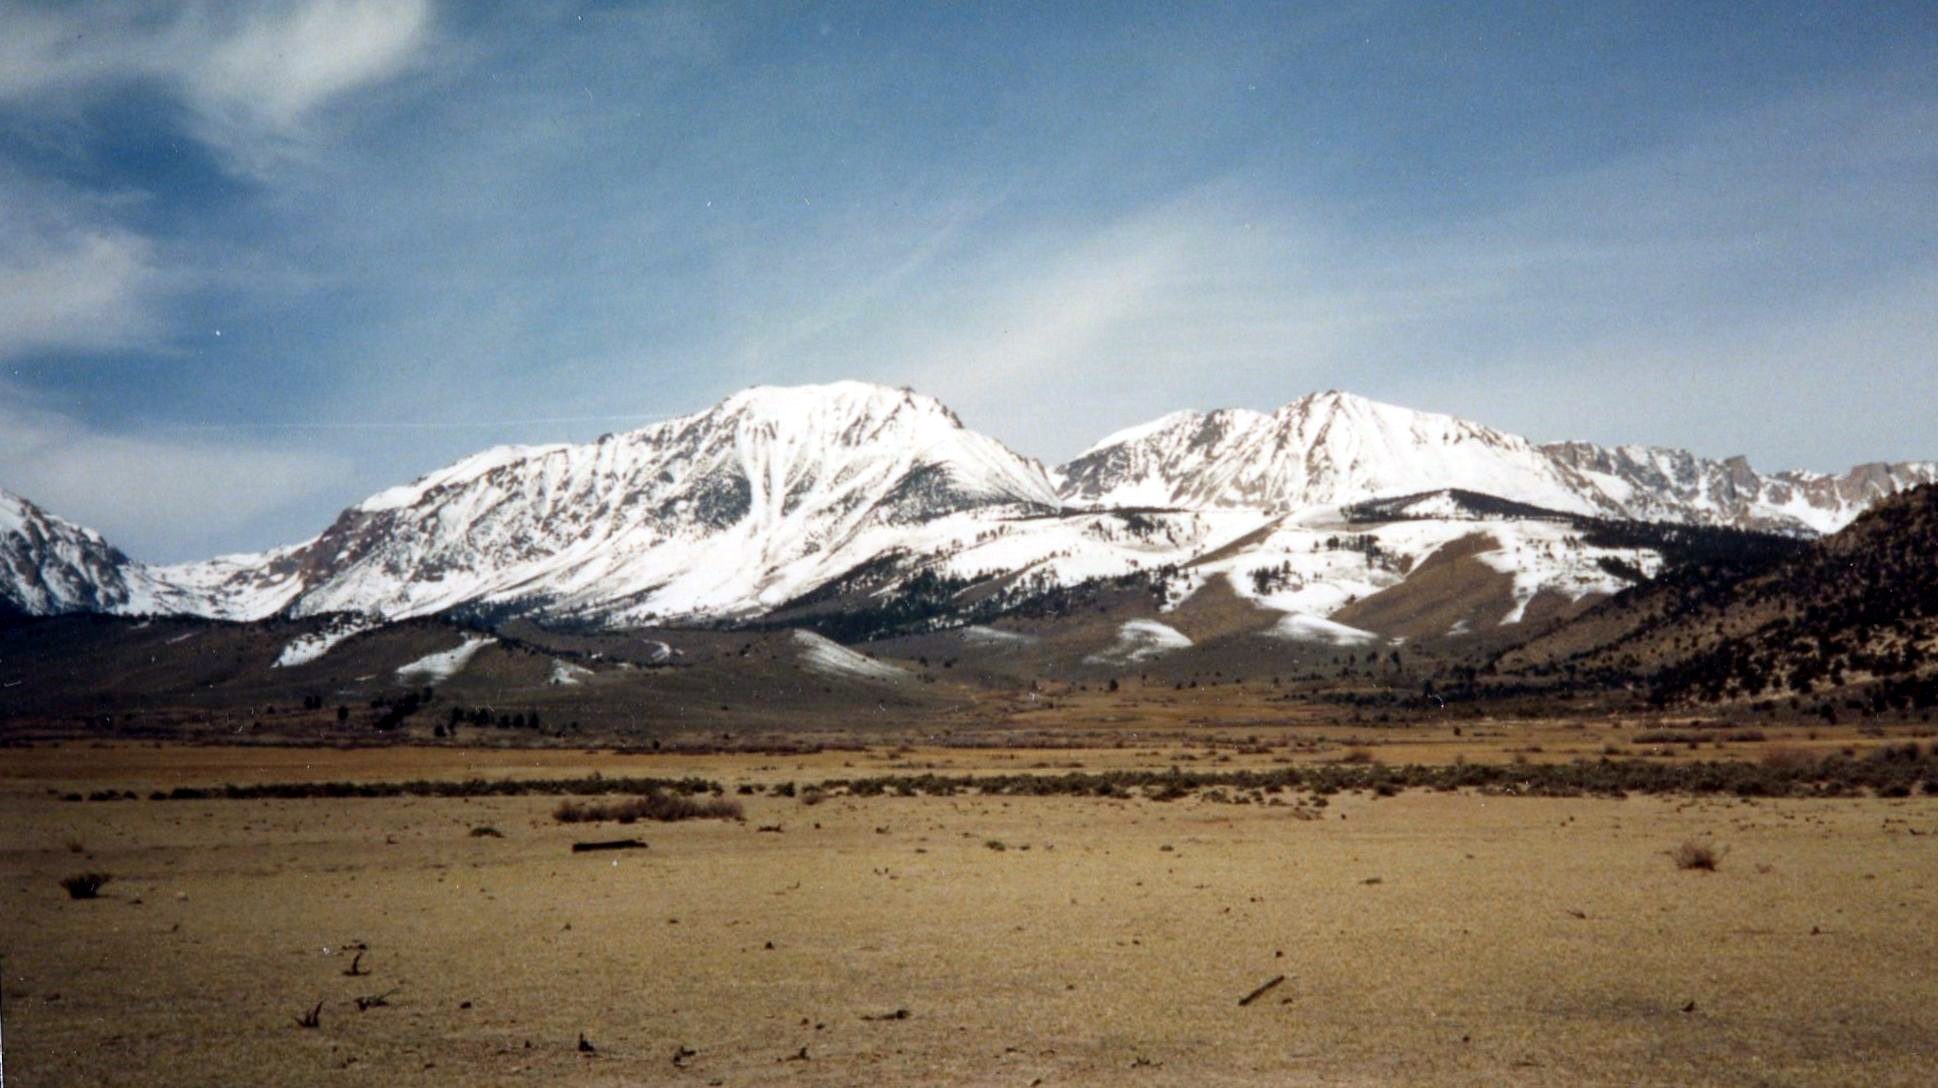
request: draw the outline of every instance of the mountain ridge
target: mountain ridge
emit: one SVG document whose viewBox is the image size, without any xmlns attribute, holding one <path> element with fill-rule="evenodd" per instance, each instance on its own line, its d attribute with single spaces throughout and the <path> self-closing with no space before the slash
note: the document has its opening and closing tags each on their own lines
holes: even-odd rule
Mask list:
<svg viewBox="0 0 1938 1088">
<path fill-rule="evenodd" d="M 1021 594 L 1168 566 L 1191 568 L 1182 593 L 1223 572 L 1239 583 L 1259 566 L 1282 566 L 1337 537 L 1318 526 L 1356 502 L 1457 490 L 1566 514 L 1819 534 L 1887 495 L 1938 477 L 1934 462 L 1859 466 L 1844 474 L 1757 473 L 1740 457 L 1717 463 L 1680 450 L 1535 442 L 1469 421 L 1387 405 L 1336 390 L 1306 395 L 1268 413 L 1244 409 L 1175 413 L 1110 435 L 1070 462 L 1050 469 L 973 430 L 934 397 L 866 382 L 745 389 L 704 410 L 588 443 L 492 447 L 351 505 L 313 539 L 270 551 L 159 567 L 134 562 L 97 535 L 16 500 L 40 516 L 0 523 L 5 596 L 19 611 L 170 611 L 232 619 L 353 611 L 394 619 L 464 609 L 606 625 L 738 622 L 756 618 L 869 571 L 848 593 L 883 598 L 905 584 L 960 587 L 984 584 Z M 1386 574 L 1394 576 L 1454 536 L 1410 530 Z M 1566 568 L 1573 595 L 1614 591 L 1576 562 L 1542 561 L 1543 578 Z M 1659 564 L 1659 555 L 1633 550 L 1603 557 L 1638 571 Z M 1350 593 L 1300 597 L 1301 607 L 1338 607 Z M 1582 549 L 1544 529 L 1541 548 Z M 1321 564 L 1300 579 L 1346 576 Z"/>
</svg>

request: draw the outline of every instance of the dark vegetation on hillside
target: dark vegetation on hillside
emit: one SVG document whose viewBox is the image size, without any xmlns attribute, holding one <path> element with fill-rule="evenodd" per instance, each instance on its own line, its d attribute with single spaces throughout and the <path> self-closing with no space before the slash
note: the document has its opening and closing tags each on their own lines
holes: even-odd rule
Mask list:
<svg viewBox="0 0 1938 1088">
<path fill-rule="evenodd" d="M 1770 618 L 1750 630 L 1723 639 L 1684 660 L 1665 666 L 1654 678 L 1658 691 L 1705 700 L 1762 696 L 1766 692 L 1804 695 L 1860 683 L 1866 689 L 1861 699 L 1867 706 L 1922 709 L 1938 705 L 1938 682 L 1930 652 L 1938 633 L 1938 487 L 1927 486 L 1876 507 L 1843 532 L 1827 539 L 1764 577 L 1743 581 L 1727 607 L 1768 611 Z"/>
<path fill-rule="evenodd" d="M 1938 486 L 1924 486 L 1881 502 L 1842 531 L 1815 543 L 1732 558 L 1720 555 L 1673 570 L 1651 584 L 1627 591 L 1580 618 L 1578 625 L 1608 624 L 1610 637 L 1565 654 L 1557 666 L 1585 682 L 1611 686 L 1646 681 L 1654 704 L 1787 699 L 1797 708 L 1834 720 L 1839 709 L 1866 715 L 1938 708 L 1938 675 L 1930 651 L 1938 642 Z"/>
<path fill-rule="evenodd" d="M 1094 607 L 1105 595 L 1135 591 L 1161 604 L 1180 572 L 1171 565 L 1064 586 L 1037 576 L 945 576 L 924 568 L 888 592 L 876 594 L 893 580 L 900 555 L 882 556 L 785 605 L 774 618 L 747 625 L 750 630 L 802 626 L 842 643 L 865 642 L 892 636 L 988 622 L 1003 617 L 1054 619 Z"/>
</svg>

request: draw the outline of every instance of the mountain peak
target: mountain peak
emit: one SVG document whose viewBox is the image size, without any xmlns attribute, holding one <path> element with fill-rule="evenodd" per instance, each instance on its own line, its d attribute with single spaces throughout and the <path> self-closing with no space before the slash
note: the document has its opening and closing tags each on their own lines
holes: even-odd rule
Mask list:
<svg viewBox="0 0 1938 1088">
<path fill-rule="evenodd" d="M 1108 436 L 1051 476 L 1037 463 L 970 429 L 935 397 L 871 382 L 745 388 L 701 411 L 586 443 L 490 448 L 346 509 L 318 538 L 270 553 L 151 568 L 128 560 L 98 536 L 0 491 L 0 611 L 172 611 L 237 618 L 352 610 L 403 618 L 451 609 L 610 622 L 719 621 L 766 614 L 829 583 L 875 593 L 882 572 L 925 555 L 949 563 L 987 545 L 990 556 L 954 572 L 1029 570 L 1042 577 L 1050 559 L 1071 560 L 1071 570 L 1122 572 L 1088 550 L 1119 531 L 1101 522 L 1078 530 L 1082 510 L 1152 507 L 1189 511 L 1192 526 L 1221 511 L 1268 517 L 1455 489 L 1546 510 L 1648 521 L 1738 526 L 1808 535 L 1834 530 L 1879 499 L 1938 476 L 1934 463 L 1859 466 L 1841 475 L 1755 472 L 1744 459 L 1708 460 L 1682 450 L 1569 442 L 1544 445 L 1458 418 L 1391 405 L 1338 389 L 1306 394 L 1268 413 L 1244 408 L 1176 412 Z"/>
<path fill-rule="evenodd" d="M 1580 512 L 1588 512 L 1525 440 L 1447 416 L 1420 412 L 1335 389 L 1299 397 L 1269 413 L 1238 409 L 1176 414 L 1117 434 L 1060 469 L 1067 496 L 1089 505 L 1169 505 L 1290 510 L 1456 486 Z"/>
<path fill-rule="evenodd" d="M 893 410 L 902 406 L 913 405 L 946 413 L 948 409 L 934 398 L 917 392 L 909 387 L 895 387 L 865 381 L 844 379 L 831 382 L 790 385 L 763 384 L 746 387 L 724 398 L 718 405 L 721 410 L 755 409 L 767 411 L 797 409 L 804 407 L 823 408 L 835 407 L 856 410 Z"/>
</svg>

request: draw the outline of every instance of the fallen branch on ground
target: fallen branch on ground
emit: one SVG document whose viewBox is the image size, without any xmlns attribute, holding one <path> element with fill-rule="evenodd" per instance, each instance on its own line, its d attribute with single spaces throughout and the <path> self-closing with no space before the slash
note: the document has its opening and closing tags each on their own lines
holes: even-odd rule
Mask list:
<svg viewBox="0 0 1938 1088">
<path fill-rule="evenodd" d="M 1286 976 L 1282 974 L 1273 977 L 1239 1000 L 1238 1004 L 1242 1007 L 1250 1005 L 1262 996 L 1286 981 Z"/>
</svg>

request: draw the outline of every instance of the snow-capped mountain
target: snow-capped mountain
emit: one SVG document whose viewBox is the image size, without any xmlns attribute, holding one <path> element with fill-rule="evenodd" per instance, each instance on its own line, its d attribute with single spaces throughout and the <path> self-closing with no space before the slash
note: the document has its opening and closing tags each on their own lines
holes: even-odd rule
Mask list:
<svg viewBox="0 0 1938 1088">
<path fill-rule="evenodd" d="M 1397 587 L 1449 544 L 1502 577 L 1501 615 L 1517 620 L 1537 595 L 1574 601 L 1620 588 L 1618 571 L 1653 572 L 1664 557 L 1639 546 L 1604 549 L 1542 511 L 1815 533 L 1834 530 L 1878 498 L 1938 477 L 1938 463 L 1863 466 L 1842 476 L 1758 475 L 1739 459 L 1715 463 L 1682 451 L 1566 443 L 1542 445 L 1485 426 L 1335 392 L 1304 397 L 1272 412 L 1181 412 L 1109 437 L 1054 473 L 971 430 L 933 398 L 861 382 L 747 390 L 701 412 L 583 445 L 506 446 L 485 451 L 348 508 L 314 539 L 269 552 L 157 568 L 131 561 L 100 538 L 8 495 L 0 506 L 0 603 L 35 615 L 65 611 L 170 612 L 233 619 L 344 612 L 391 620 L 450 611 L 620 625 L 717 623 L 855 609 L 943 624 L 979 617 L 962 602 L 1005 603 L 1089 581 L 1162 572 L 1167 602 L 1221 578 L 1264 611 L 1296 617 L 1298 631 L 1330 631 L 1319 619 Z M 1408 501 L 1383 519 L 1368 500 Z"/>
<path fill-rule="evenodd" d="M 1063 496 L 1072 503 L 1098 507 L 1169 506 L 1192 508 L 1245 508 L 1284 512 L 1454 486 L 1569 512 L 1596 512 L 1579 498 L 1553 462 L 1528 440 L 1447 416 L 1416 412 L 1335 391 L 1303 397 L 1269 413 L 1238 409 L 1178 413 L 1108 437 L 1058 470 Z"/>
<path fill-rule="evenodd" d="M 10 610 L 36 615 L 91 611 L 115 611 L 142 600 L 150 586 L 138 565 L 94 532 L 46 512 L 24 498 L 0 490 L 0 613 Z"/>
<path fill-rule="evenodd" d="M 1455 487 L 1567 513 L 1640 520 L 1722 525 L 1794 533 L 1834 532 L 1877 499 L 1938 478 L 1938 462 L 1861 466 L 1840 477 L 1802 473 L 1758 474 L 1741 458 L 1713 462 L 1684 451 L 1631 446 L 1608 449 L 1579 441 L 1538 445 L 1525 438 L 1450 416 L 1414 411 L 1334 391 L 1300 398 L 1270 413 L 1238 409 L 1176 413 L 1110 436 L 1055 471 L 1066 502 L 1096 508 L 1143 506 L 1291 511 Z"/>
<path fill-rule="evenodd" d="M 288 592 L 276 592 L 277 583 L 292 581 L 293 556 L 300 555 L 304 545 L 263 553 L 234 555 L 178 566 L 151 566 L 130 558 L 95 531 L 55 516 L 27 500 L 0 489 L 0 615 L 12 610 L 29 615 L 52 615 L 76 612 L 195 615 L 221 619 L 252 619 L 276 613 L 289 598 Z"/>
<path fill-rule="evenodd" d="M 1636 446 L 1605 448 L 1582 442 L 1560 442 L 1540 447 L 1554 462 L 1608 501 L 1620 516 L 1638 520 L 1718 524 L 1791 533 L 1827 534 L 1841 529 L 1879 500 L 1938 479 L 1938 462 L 1867 463 L 1837 475 L 1795 471 L 1759 474 L 1740 456 L 1718 461 L 1698 457 L 1684 450 Z"/>
<path fill-rule="evenodd" d="M 207 591 L 227 585 L 245 591 L 267 612 L 367 611 L 389 616 L 423 615 L 459 606 L 489 606 L 552 616 L 634 621 L 742 617 L 774 607 L 869 557 L 915 526 L 964 511 L 1052 509 L 1059 502 L 1041 466 L 968 429 L 939 401 L 906 391 L 846 381 L 823 386 L 749 389 L 703 412 L 588 444 L 496 447 L 346 509 L 314 542 L 279 557 L 278 569 L 190 566 L 170 573 Z M 864 536 L 876 542 L 862 554 L 851 546 Z"/>
</svg>

